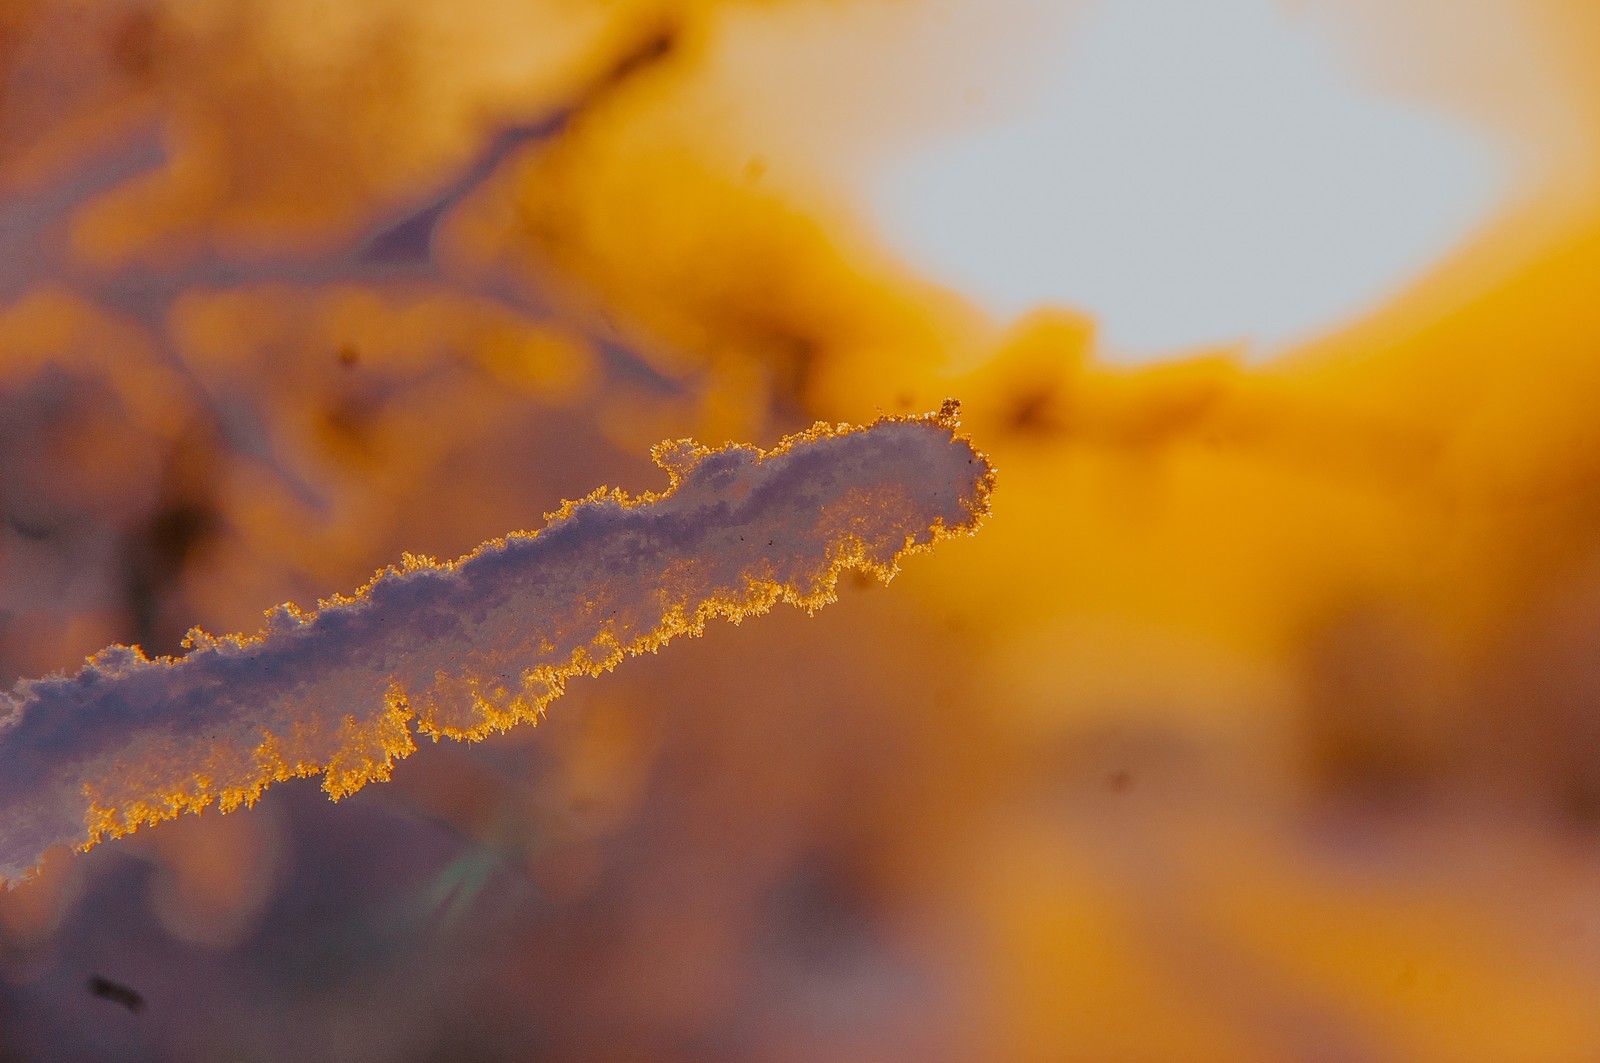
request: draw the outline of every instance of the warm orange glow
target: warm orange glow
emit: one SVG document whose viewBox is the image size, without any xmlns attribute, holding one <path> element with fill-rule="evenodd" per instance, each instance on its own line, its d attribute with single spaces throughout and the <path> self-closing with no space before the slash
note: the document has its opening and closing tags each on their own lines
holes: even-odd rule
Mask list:
<svg viewBox="0 0 1600 1063">
<path fill-rule="evenodd" d="M 181 818 L 63 861 L 0 899 L 0 1057 L 71 1054 L 85 968 L 149 991 L 148 1023 L 92 1033 L 122 1057 L 293 1058 L 288 1029 L 374 1057 L 806 1059 L 1584 1061 L 1600 1057 L 1600 503 L 1600 17 L 1579 0 L 1398 1 L 1276 5 L 1326 41 L 1350 84 L 1474 128 L 1505 148 L 1510 202 L 1463 246 L 1366 314 L 1263 362 L 1229 346 L 1119 367 L 1086 307 L 1047 307 L 1001 322 L 896 258 L 865 216 L 869 175 L 935 133 L 984 127 L 1022 109 L 1078 8 L 1042 0 L 617 4 L 168 0 L 94 5 L 28 0 L 0 5 L 0 659 L 8 682 L 70 669 L 113 642 L 175 656 L 186 630 L 255 631 L 265 602 L 324 600 L 385 564 L 425 573 L 600 483 L 659 483 L 645 456 L 659 439 L 777 440 L 819 421 L 864 424 L 962 399 L 962 423 L 1005 476 L 983 532 L 906 569 L 889 594 L 868 593 L 827 554 L 817 570 L 845 601 L 811 621 L 783 612 L 639 659 L 596 683 L 566 681 L 703 622 L 697 601 L 664 610 L 641 641 L 530 645 L 508 684 L 480 659 L 426 672 L 437 703 L 382 683 L 328 693 L 313 719 L 175 749 L 101 743 L 69 828 L 109 834 L 215 802 L 252 812 Z M 744 594 L 705 598 L 719 616 L 815 596 L 823 585 L 754 573 Z M 906 500 L 882 483 L 867 507 L 846 491 L 813 530 L 847 543 L 858 508 L 897 510 Z M 415 736 L 478 736 L 528 716 L 567 688 L 536 731 L 460 746 Z M 336 794 L 391 774 L 339 806 L 269 781 L 319 773 Z M 655 457 L 675 477 L 705 452 L 668 446 Z M 698 553 L 662 563 L 673 581 L 704 576 Z M 0 762 L 0 792 L 39 765 Z"/>
</svg>

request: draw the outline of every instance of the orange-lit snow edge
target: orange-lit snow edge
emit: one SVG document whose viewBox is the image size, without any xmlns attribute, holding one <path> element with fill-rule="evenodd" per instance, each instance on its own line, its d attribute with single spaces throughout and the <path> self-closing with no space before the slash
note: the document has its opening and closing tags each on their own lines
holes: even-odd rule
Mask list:
<svg viewBox="0 0 1600 1063">
<path fill-rule="evenodd" d="M 288 604 L 271 610 L 260 634 L 217 637 L 193 629 L 186 656 L 148 659 L 138 647 L 113 646 L 95 655 L 75 674 L 22 682 L 0 701 L 0 879 L 14 881 L 30 872 L 50 845 L 80 847 L 216 803 L 225 812 L 253 803 L 274 781 L 319 774 L 334 800 L 391 774 L 393 762 L 415 750 L 414 733 L 472 741 L 539 716 L 572 676 L 600 674 L 679 635 L 698 635 L 713 616 L 739 622 L 784 601 L 812 611 L 834 600 L 839 574 L 853 568 L 889 581 L 905 556 L 976 528 L 988 510 L 995 477 L 987 458 L 958 433 L 958 404 L 948 401 L 937 414 L 882 418 L 863 428 L 820 423 L 767 451 L 735 445 L 713 450 L 685 440 L 657 445 L 652 455 L 670 476 L 667 490 L 635 497 L 603 488 L 549 516 L 545 529 L 493 540 L 454 562 L 406 556 L 401 567 L 386 567 L 352 596 L 335 596 L 308 613 Z"/>
</svg>

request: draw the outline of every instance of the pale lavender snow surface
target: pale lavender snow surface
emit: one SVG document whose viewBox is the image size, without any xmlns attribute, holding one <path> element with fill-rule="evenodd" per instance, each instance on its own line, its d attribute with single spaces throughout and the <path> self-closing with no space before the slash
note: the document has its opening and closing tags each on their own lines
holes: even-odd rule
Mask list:
<svg viewBox="0 0 1600 1063">
<path fill-rule="evenodd" d="M 609 495 L 570 505 L 540 533 L 515 533 L 454 564 L 384 570 L 360 598 L 337 601 L 312 614 L 281 606 L 256 640 L 205 642 L 181 658 L 147 661 L 135 648 L 111 647 L 74 674 L 22 682 L 0 701 L 0 879 L 18 880 L 55 844 L 86 845 L 102 830 L 112 833 L 220 800 L 225 807 L 253 798 L 265 784 L 291 775 L 326 773 L 325 785 L 336 797 L 386 773 L 390 759 L 410 752 L 413 733 L 475 736 L 537 714 L 572 674 L 600 670 L 717 615 L 738 618 L 784 600 L 811 607 L 829 601 L 840 566 L 866 567 L 888 578 L 903 551 L 976 526 L 987 505 L 991 476 L 986 460 L 959 436 L 948 413 L 936 417 L 882 420 L 862 430 L 814 429 L 768 454 L 740 445 L 709 453 L 684 443 L 661 447 L 657 459 L 681 478 L 668 494 L 631 502 Z"/>
</svg>

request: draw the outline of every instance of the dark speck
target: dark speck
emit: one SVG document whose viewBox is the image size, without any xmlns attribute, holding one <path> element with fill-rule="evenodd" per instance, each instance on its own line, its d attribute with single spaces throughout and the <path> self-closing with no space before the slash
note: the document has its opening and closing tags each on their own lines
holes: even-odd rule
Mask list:
<svg viewBox="0 0 1600 1063">
<path fill-rule="evenodd" d="M 1132 773 L 1126 769 L 1118 769 L 1107 775 L 1106 786 L 1113 793 L 1125 793 L 1131 789 L 1133 782 Z"/>
<path fill-rule="evenodd" d="M 32 541 L 42 541 L 50 538 L 57 533 L 57 529 L 47 524 L 30 521 L 14 516 L 9 516 L 6 521 L 8 527 L 22 537 Z"/>
<path fill-rule="evenodd" d="M 1022 434 L 1041 435 L 1059 432 L 1065 427 L 1059 416 L 1059 398 L 1052 387 L 1046 385 L 1033 387 L 1017 395 L 1012 402 L 1009 412 L 1009 428 L 1014 432 Z"/>
<path fill-rule="evenodd" d="M 154 16 L 148 11 L 135 11 L 112 30 L 107 39 L 111 60 L 125 75 L 137 83 L 146 83 L 155 71 L 159 49 L 159 26 Z"/>
<path fill-rule="evenodd" d="M 122 1006 L 132 1013 L 137 1014 L 145 1007 L 145 1000 L 141 994 L 127 986 L 95 974 L 88 979 L 87 987 L 90 993 L 94 996 Z"/>
</svg>

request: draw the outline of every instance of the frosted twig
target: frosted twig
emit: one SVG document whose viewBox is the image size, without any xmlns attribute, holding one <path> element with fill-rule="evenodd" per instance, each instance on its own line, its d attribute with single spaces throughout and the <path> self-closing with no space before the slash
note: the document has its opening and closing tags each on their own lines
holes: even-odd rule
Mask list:
<svg viewBox="0 0 1600 1063">
<path fill-rule="evenodd" d="M 93 656 L 78 673 L 22 682 L 0 700 L 0 879 L 16 879 L 33 869 L 49 845 L 80 846 L 217 803 L 225 812 L 253 801 L 274 781 L 319 774 L 335 800 L 391 773 L 393 761 L 415 750 L 415 734 L 473 740 L 539 716 L 573 676 L 605 672 L 630 655 L 657 650 L 675 636 L 699 634 L 713 616 L 739 621 L 786 601 L 811 611 L 833 600 L 840 571 L 853 567 L 890 580 L 904 555 L 976 527 L 988 507 L 993 475 L 986 459 L 958 434 L 954 402 L 935 415 L 880 420 L 864 428 L 819 424 L 765 452 L 745 445 L 713 450 L 685 441 L 662 444 L 653 453 L 670 478 L 668 490 L 635 498 L 603 489 L 563 507 L 539 533 L 515 532 L 451 563 L 410 556 L 379 573 L 353 596 L 323 601 L 313 613 L 288 604 L 271 610 L 257 635 L 216 637 L 192 630 L 186 656 L 150 660 L 137 647 L 113 646 Z"/>
</svg>

